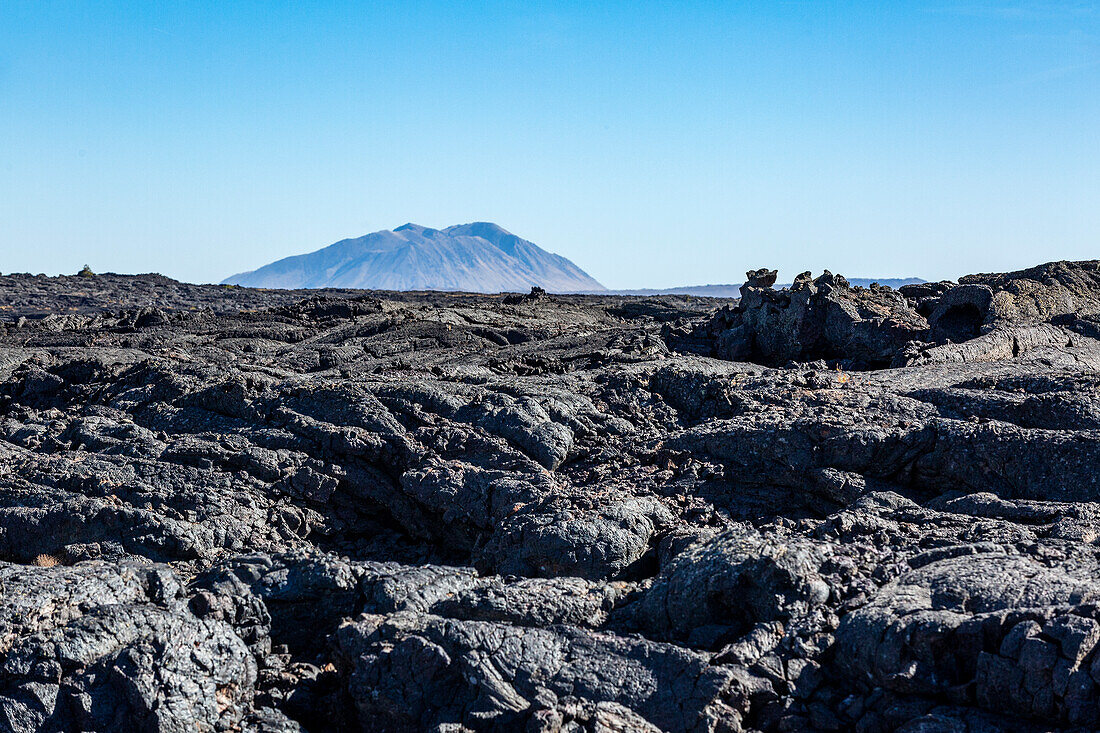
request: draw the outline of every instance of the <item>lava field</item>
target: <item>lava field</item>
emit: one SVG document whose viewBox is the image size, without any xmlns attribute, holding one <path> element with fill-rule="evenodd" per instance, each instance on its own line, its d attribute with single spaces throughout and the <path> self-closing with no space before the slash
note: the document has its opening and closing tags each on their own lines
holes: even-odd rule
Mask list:
<svg viewBox="0 0 1100 733">
<path fill-rule="evenodd" d="M 1100 262 L 1054 262 L 1016 273 L 971 275 L 952 282 L 861 289 L 828 272 L 777 290 L 775 271 L 751 271 L 738 302 L 705 298 L 269 290 L 181 284 L 158 275 L 0 276 L 0 731 L 478 731 L 581 732 L 828 731 L 951 733 L 1100 730 Z"/>
</svg>

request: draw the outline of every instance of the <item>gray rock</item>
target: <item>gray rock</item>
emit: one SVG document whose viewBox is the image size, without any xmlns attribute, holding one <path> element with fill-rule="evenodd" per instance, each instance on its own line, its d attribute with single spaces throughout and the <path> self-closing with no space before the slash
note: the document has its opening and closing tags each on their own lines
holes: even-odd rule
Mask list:
<svg viewBox="0 0 1100 733">
<path fill-rule="evenodd" d="M 800 275 L 789 289 L 775 290 L 775 271 L 752 272 L 738 306 L 667 294 L 654 297 L 266 291 L 178 283 L 158 276 L 0 277 L 0 641 L 0 728 L 19 730 L 466 730 L 597 731 L 708 730 L 1002 731 L 1091 730 L 1100 712 L 1098 561 L 1100 557 L 1100 280 L 1088 261 L 902 288 L 853 288 L 841 277 Z"/>
</svg>

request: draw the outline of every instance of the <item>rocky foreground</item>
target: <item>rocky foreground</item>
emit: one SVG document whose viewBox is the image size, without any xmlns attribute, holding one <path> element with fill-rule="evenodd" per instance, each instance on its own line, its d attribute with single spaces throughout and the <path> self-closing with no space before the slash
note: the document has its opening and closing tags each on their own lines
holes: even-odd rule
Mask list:
<svg viewBox="0 0 1100 733">
<path fill-rule="evenodd" d="M 1100 720 L 1100 263 L 1087 261 L 891 290 L 852 288 L 838 275 L 799 276 L 789 290 L 775 290 L 775 272 L 751 272 L 739 303 L 683 298 L 285 292 L 184 285 L 156 276 L 0 277 L 0 730 L 29 731 L 742 731 L 938 732 L 1096 730 Z"/>
</svg>

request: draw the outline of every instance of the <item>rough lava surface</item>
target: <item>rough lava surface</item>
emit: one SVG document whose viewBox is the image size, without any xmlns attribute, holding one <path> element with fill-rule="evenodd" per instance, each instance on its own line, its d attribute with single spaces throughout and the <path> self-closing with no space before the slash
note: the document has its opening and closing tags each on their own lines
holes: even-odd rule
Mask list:
<svg viewBox="0 0 1100 733">
<path fill-rule="evenodd" d="M 616 731 L 829 731 L 954 733 L 1097 730 L 1100 719 L 1100 262 L 1058 262 L 1019 272 L 891 288 L 856 288 L 829 272 L 777 291 L 775 271 L 753 271 L 736 303 L 678 296 L 642 297 L 271 291 L 180 284 L 159 276 L 1 277 L 0 295 L 0 731 Z"/>
</svg>

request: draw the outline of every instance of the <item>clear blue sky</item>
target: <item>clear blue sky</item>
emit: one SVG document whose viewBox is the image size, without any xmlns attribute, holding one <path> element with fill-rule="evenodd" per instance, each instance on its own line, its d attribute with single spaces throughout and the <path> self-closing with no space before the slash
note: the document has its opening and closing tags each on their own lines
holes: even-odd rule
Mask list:
<svg viewBox="0 0 1100 733">
<path fill-rule="evenodd" d="M 142 2 L 3 0 L 0 4 L 0 271 L 73 272 L 86 262 L 98 271 L 161 272 L 185 280 L 210 281 L 342 239 L 412 221 L 433 227 L 487 219 L 573 260 L 611 288 L 741 281 L 745 269 L 768 265 L 786 273 L 827 268 L 853 276 L 917 275 L 933 278 L 1025 266 L 1052 259 L 1100 257 L 1100 2 L 702 2 L 540 3 Z"/>
</svg>

